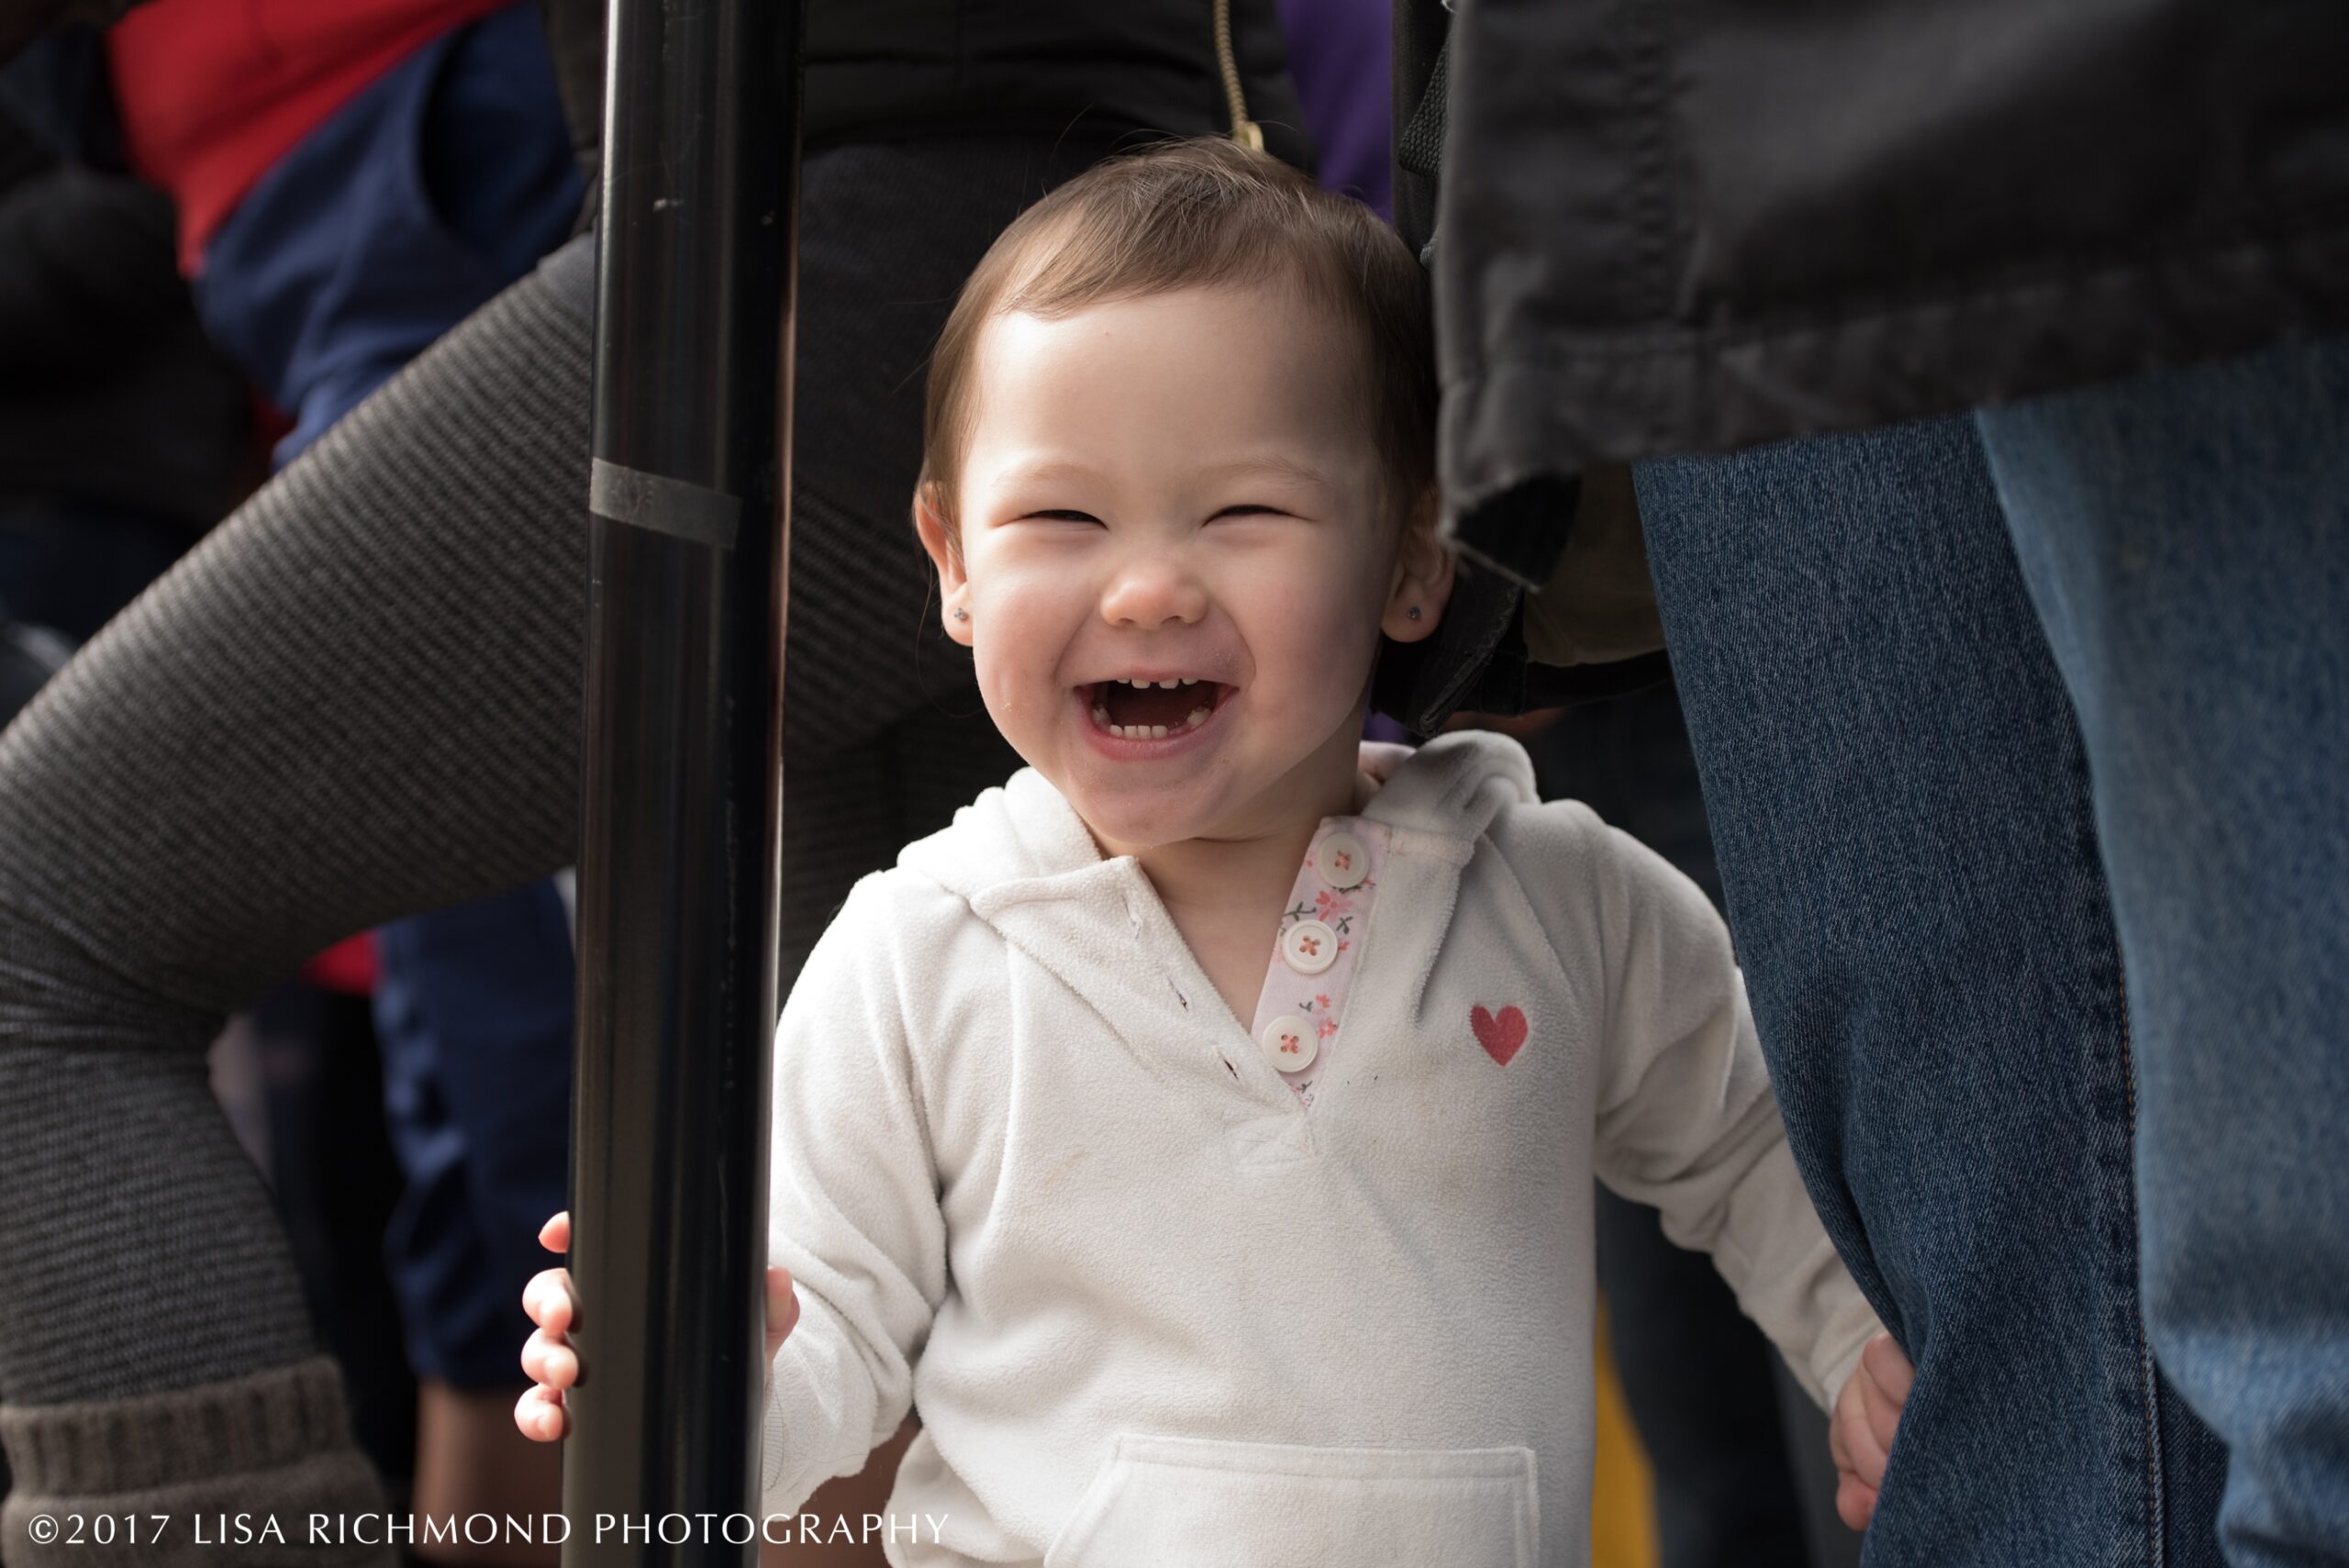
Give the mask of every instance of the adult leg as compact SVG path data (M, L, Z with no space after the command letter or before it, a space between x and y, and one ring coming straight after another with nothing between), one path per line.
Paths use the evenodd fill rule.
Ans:
M2136 1058L2145 1308L2156 1361L2228 1446L2221 1539L2234 1568L2349 1562L2349 339L1986 410L1978 421L2022 566L2079 714L2126 971Z
M394 915L479 895L548 873L570 859L575 829L588 331L534 276L503 295L321 439L97 638L0 740L0 1104L8 1106L0 1178L0 1427L17 1478L0 1533L10 1563L65 1560L28 1535L35 1513L278 1513L291 1536L307 1514L381 1511L376 1482L349 1439L339 1375L317 1346L270 1201L207 1089L203 1051L222 1018L329 940ZM388 1560L388 1550L351 1547L320 1560Z
M2120 1562L2212 1564L2217 1448L2154 1372L2140 1323L2129 1058L2118 956L2090 815L2080 738L2022 585L1972 423L1959 419L1791 443L1724 458L1647 463L1637 475L1655 576L1741 956L1795 1153L1831 1238L1919 1368L1868 1543L1879 1568Z

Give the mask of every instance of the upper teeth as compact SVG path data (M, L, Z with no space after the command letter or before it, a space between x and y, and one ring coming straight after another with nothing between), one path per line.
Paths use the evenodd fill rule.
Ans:
M1128 678L1114 678L1113 683L1126 685L1139 689L1149 689L1154 685L1161 689L1174 689L1194 685L1199 683L1192 678L1162 680L1157 682L1139 681Z

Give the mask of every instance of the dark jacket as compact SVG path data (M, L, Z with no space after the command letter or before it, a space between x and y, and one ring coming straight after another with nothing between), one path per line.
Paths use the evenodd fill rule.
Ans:
M1397 223L1431 251L1444 395L1439 453L1448 517L1467 550L1520 581L1551 580L1576 531L1579 476L1595 462L1738 448L1807 432L1869 427L2255 349L2284 336L2349 328L2349 10L2337 0L1468 0L1450 20L1435 0L1399 0ZM1507 659L1497 688L1466 700L1508 700Z
M1227 133L1233 128L1230 91L1219 69L1215 0L1023 0L1019 4L981 4L974 0L807 0L802 106L803 144L811 151L829 144L979 132L1059 135L1079 125L1188 135ZM1274 0L1231 0L1227 27L1247 117L1262 128L1266 148L1301 168L1312 167ZM593 188L601 121L604 0L540 0L569 117Z
M253 476L250 397L239 373L206 339L174 263L173 210L167 197L128 178L57 164L6 116L0 114L0 500L67 499L133 506L204 529L225 512Z

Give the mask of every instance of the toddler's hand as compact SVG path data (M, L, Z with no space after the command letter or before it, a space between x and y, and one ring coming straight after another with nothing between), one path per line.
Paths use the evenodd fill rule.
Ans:
M1840 1393L1829 1429L1831 1451L1839 1474L1836 1506L1839 1516L1852 1529L1864 1531L1871 1518L1901 1413L1914 1379L1913 1366L1889 1334L1881 1332L1865 1345L1859 1364Z
M520 1356L522 1368L534 1381L534 1386L521 1396L515 1409L516 1424L525 1436L539 1441L554 1441L569 1434L569 1418L562 1393L578 1378L578 1357L567 1345L567 1330L577 1321L568 1270L557 1268L542 1271L529 1281L522 1296L526 1312L538 1327L526 1342ZM800 1308L787 1271L773 1266L767 1272L765 1363L770 1373L774 1357L796 1323ZM558 1254L567 1250L571 1236L568 1211L552 1216L538 1235L542 1246Z

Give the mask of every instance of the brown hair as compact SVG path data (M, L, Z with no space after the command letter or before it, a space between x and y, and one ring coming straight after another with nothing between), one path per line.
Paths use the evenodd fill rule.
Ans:
M955 537L954 488L970 432L972 365L980 331L994 316L1016 312L1052 318L1100 303L1196 287L1286 282L1307 300L1361 329L1363 389L1386 472L1391 506L1400 515L1431 485L1437 390L1426 275L1399 237L1360 202L1323 191L1279 160L1219 137L1171 141L1103 162L1052 192L1013 221L985 255L963 288L930 360L925 412L923 484L935 484L950 540Z

